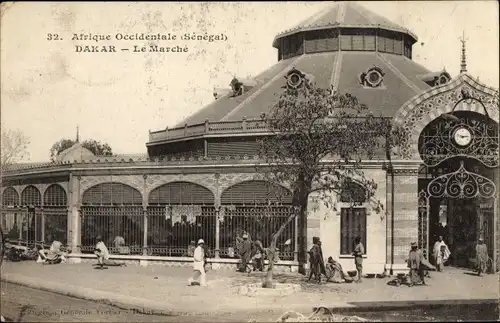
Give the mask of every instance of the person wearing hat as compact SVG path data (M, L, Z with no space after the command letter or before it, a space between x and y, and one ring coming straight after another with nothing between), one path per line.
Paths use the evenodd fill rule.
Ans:
M205 287L207 286L206 281L206 277L204 265L205 261L204 240L199 238L193 257L193 276L188 279L188 286L192 286L195 282L200 284L201 286Z
M485 273L487 269L487 263L489 258L488 254L487 247L482 237L480 237L476 246L476 264L477 268L478 276L482 276L482 273Z
M409 253L408 261L407 265L410 270L409 274L410 278L410 281L409 286L411 287L420 282L420 275L421 257L420 253L418 251L418 246L416 242L412 242L411 245L411 249Z

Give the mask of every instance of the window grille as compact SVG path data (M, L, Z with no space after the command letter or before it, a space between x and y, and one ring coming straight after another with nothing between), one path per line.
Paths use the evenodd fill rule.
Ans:
M214 206L186 205L170 205L166 206L148 206L148 254L162 256L193 256L188 253L190 244L195 244L199 239L203 239L211 257L215 256L212 251L216 246L216 211Z
M67 243L67 236L68 214L67 207L44 207L43 214L45 221L44 220L45 229L44 242L50 243L54 240L57 240L65 244Z
M341 255L352 255L355 247L355 243L354 241L357 236L360 236L365 249L365 253L367 253L366 225L367 221L367 216L365 208L341 208Z
M29 186L28 186L22 191L21 196L21 205L26 206L40 206L41 204L41 193L35 186L31 185Z
M49 186L45 192L44 195L44 206L66 206L67 204L67 196L65 191L61 186L57 184L52 184L54 185Z
M9 187L5 189L2 195L2 204L5 206L14 206L19 205L19 195L15 189L11 187Z
M83 206L81 209L82 220L81 239L81 248L82 252L88 252L92 253L95 245L97 236L101 236L106 245L111 253L118 253L119 251L114 246L113 242L117 236L123 237L130 254L142 254L143 237L144 227L142 206Z
M87 205L142 205L142 196L140 192L133 187L120 183L104 183L93 186L84 192L82 200L82 204Z
M167 205L171 204L188 205L214 205L214 195L209 189L194 183L186 182L173 182L165 184L154 189L150 192L148 200L149 205Z
M366 190L359 184L352 181L347 181L344 185L343 189L342 189L340 197L340 201L343 203L364 203L366 200Z
M241 238L243 230L248 233L252 241L260 240L265 248L270 246L272 236L288 218L293 210L292 206L269 206L265 205L249 206L233 206L227 205L222 207L219 217L220 221L220 254L221 258L236 258L237 256L234 251L237 250L237 242L238 236ZM295 221L290 221L278 239L276 248L279 248L280 258L284 260L293 260L295 247ZM285 244L286 240L290 240L290 244Z
M260 204L264 205L273 204L292 204L292 193L287 189L281 186L270 183L266 181L254 180L256 181L248 181L236 184L237 185L232 186L224 191L221 196L221 204L232 205L240 204L243 205L256 205Z

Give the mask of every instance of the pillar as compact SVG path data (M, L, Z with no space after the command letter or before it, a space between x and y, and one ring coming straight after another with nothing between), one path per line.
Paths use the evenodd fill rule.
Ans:
M293 258L295 262L298 262L298 217L295 217L294 222L295 229L294 240L294 258Z
M220 258L220 214L221 208L219 205L216 210L216 215L215 240L215 258L218 259Z
M493 253L493 266L494 272L497 272L500 266L499 264L500 250L500 237L498 232L499 228L500 220L500 216L499 218L500 213L498 199L498 197L495 197L494 202L494 219L493 223L494 227L493 229L494 241L494 247L495 249Z
M392 165L387 167L386 178L386 214L386 270L391 270L393 262L394 243L393 238L393 229L394 223L393 214L393 192L394 194L393 187L394 173L393 173Z
M418 175L419 163L406 162L403 164L399 164L394 163L394 181L393 183L394 195L392 223L393 247L392 271L407 271L406 261L410 248L410 243L418 241Z
M143 202L142 200L143 212L143 245L142 252L143 256L147 256L148 254L148 211L147 206L148 208L148 204L147 183L147 174L144 174L143 177L144 181L143 182L143 189L142 194Z
M80 182L81 176L75 176L71 173L68 185L68 227L68 244L73 253L80 253L81 235L81 227L80 204Z

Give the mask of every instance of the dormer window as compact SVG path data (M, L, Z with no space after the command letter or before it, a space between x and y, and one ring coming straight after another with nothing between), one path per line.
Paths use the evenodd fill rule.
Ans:
M231 88L233 93L232 94L233 97L242 95L243 93L243 83L240 82L237 78L233 78L233 79L230 84Z
M445 84L449 82L451 78L449 77L448 73L444 72L435 80L435 82L434 86L439 86Z
M311 75L309 75L298 70L294 68L293 69L289 71L285 77L286 81L286 87L289 89L296 89L304 85L306 85L313 81L314 77Z
M385 74L380 68L375 66L371 68L365 72L361 73L360 78L360 83L365 87L372 88L376 88L382 86L383 82L383 77Z

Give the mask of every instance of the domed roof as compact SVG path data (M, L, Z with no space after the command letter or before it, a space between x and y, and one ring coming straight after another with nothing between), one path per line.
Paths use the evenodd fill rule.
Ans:
M412 37L414 42L418 40L417 36L407 29L371 11L354 1L338 1L329 8L318 13L308 18L296 26L277 35L273 43L274 48L277 46L277 40L288 35L298 32L316 30L334 27L347 28L379 28L404 33Z
M331 9L323 11L294 28L277 36L273 45L278 48L280 61L255 77L252 81L237 78L228 79L229 91L214 90L214 101L180 123L175 127L205 123L206 119L211 122L236 121L245 119L259 119L262 113L267 113L278 100L281 93L291 82L286 78L294 73L298 83L301 76L315 82L318 87L326 88L332 86L342 93L349 93L355 96L370 109L374 116L393 117L398 110L407 100L437 84L431 82L431 71L411 60L412 54L412 47L417 37L404 28L354 3L335 3Z
M94 159L96 156L88 149L82 146L81 142L76 142L75 144L61 152L55 159L55 161L60 162L64 162L68 161L68 162L88 160Z

